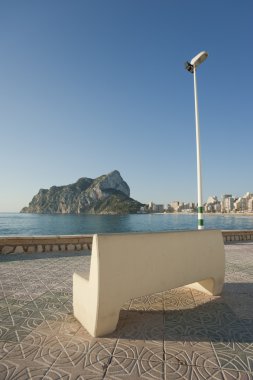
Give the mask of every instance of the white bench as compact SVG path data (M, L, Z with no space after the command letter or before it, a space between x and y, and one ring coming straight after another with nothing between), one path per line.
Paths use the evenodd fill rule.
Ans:
M102 336L112 332L116 329L120 310L123 304L131 299L198 282L192 286L214 295L219 295L223 289L225 264L224 253L224 245L221 231L206 230L197 231L154 233L139 233L94 235L93 240L89 280L84 273L73 273L73 301L74 315L93 337Z

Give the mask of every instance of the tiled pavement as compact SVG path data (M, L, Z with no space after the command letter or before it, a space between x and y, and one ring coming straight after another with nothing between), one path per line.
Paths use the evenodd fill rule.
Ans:
M194 380L211 379L253 379L253 244L226 245L226 283L221 297L210 297L190 288L180 288L151 296L133 300L122 309L119 324L116 332L104 338L92 338L73 316L72 309L72 274L78 268L89 270L90 256L86 253L64 253L8 255L0 257L0 380L7 379L23 380L30 379L140 379L190 379Z

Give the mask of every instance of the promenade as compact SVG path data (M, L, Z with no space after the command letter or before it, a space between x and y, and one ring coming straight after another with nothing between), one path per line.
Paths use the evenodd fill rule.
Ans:
M117 330L109 336L102 338L92 338L73 316L72 301L72 275L75 270L84 270L89 271L90 257L89 251L73 252L28 253L0 256L0 380L20 379L80 379L164 379L168 380L183 379L201 380L206 379L228 380L237 379L253 379L253 242L244 242L225 245L226 259L226 279L222 297L211 297L197 291L184 287L137 299L131 301L122 308Z

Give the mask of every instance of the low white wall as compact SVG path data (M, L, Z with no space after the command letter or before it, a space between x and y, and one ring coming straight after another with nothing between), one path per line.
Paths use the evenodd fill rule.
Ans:
M79 251L87 249L91 251L93 235L57 235L59 236L50 235L48 236L25 236L27 237L12 236L0 237L0 254L32 253L35 252L46 252L69 251ZM253 230L223 230L222 232L224 243L233 243L245 241L253 241Z
M222 231L224 243L233 243L245 241L253 241L253 230L224 230Z
M47 252L68 251L72 251L91 250L92 244L93 235L64 235L56 236L50 235L52 236L42 236L20 237L0 237L0 254L13 254L22 253Z

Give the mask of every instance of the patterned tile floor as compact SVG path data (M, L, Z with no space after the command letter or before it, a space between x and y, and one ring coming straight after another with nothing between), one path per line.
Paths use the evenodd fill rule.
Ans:
M0 257L0 380L53 379L153 379L190 379L194 380L211 379L253 379L253 243L226 245L226 283L221 297L211 297L190 288L181 288L133 300L123 307L116 332L104 338L92 338L73 316L72 307L72 275L75 270L81 268L89 270L90 257L88 253L63 253L10 255Z

